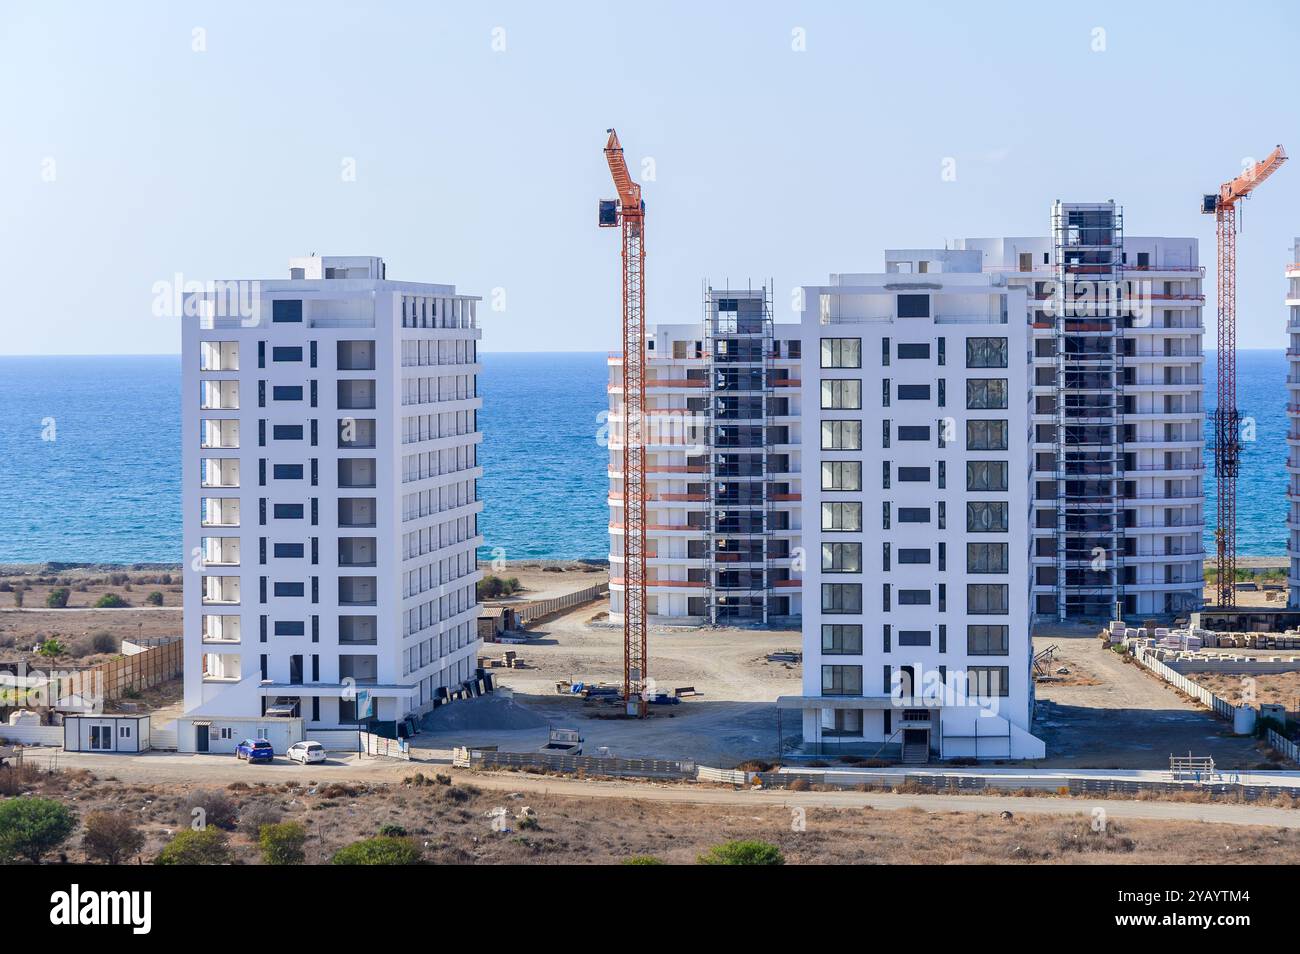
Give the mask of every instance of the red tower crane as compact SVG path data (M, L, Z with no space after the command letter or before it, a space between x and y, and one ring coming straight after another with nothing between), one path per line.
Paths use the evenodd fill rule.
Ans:
M610 129L604 152L619 198L599 202L599 226L622 228L622 317L623 353L622 369L624 434L622 453L623 495L624 665L623 696L629 713L643 718L646 712L647 665L647 635L646 556L645 389L646 367L644 312L645 209L640 186L631 178L616 131Z
M1217 193L1203 196L1201 212L1216 216L1218 302L1217 306L1217 403L1214 422L1214 444L1217 499L1216 552L1216 595L1218 606L1235 607L1236 545L1236 495L1240 453L1240 417L1236 401L1236 259L1237 203L1244 199L1287 160L1283 146L1279 145L1263 161L1255 163L1239 176L1221 185Z

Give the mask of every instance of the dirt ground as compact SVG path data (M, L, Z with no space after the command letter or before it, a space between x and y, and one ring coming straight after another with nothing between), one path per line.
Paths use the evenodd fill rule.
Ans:
M1240 705L1248 702L1257 707L1261 704L1283 704L1289 713L1300 710L1300 672L1273 674L1256 674L1247 676L1239 674L1202 672L1187 674L1188 678L1223 698Z
M490 602L507 604L514 602L549 599L608 581L608 566L602 563L583 561L551 561L529 560L525 561L503 561L499 564L481 562L479 566L484 573L508 579L516 578L523 588L510 597Z
M1229 725L1175 692L1139 666L1108 649L1097 638L1034 637L1036 652L1055 642L1063 655L1095 675L1095 685L1038 684L1035 733L1045 741L1050 758L1034 764L1057 767L1143 769L1167 768L1170 754L1212 756L1220 770L1257 768L1268 761L1265 751L1252 739L1232 736Z
M512 649L527 668L490 670L497 684L512 690L515 704L539 716L535 727L522 729L493 728L499 720L485 717L482 730L466 726L463 712L455 715L455 727L442 728L441 722L452 717L455 706L434 713L415 745L441 749L461 744L498 745L505 751L532 751L546 742L548 725L580 728L586 739L585 752L593 754L603 746L619 757L687 758L713 765L731 765L755 757L772 757L777 752L777 696L800 693L800 666L767 662L764 655L775 650L800 648L799 632L718 628L652 627L649 638L649 675L660 692L693 686L698 694L674 706L653 706L651 719L643 721L606 718L619 709L584 705L579 698L556 694L557 681L621 684L623 663L622 628L607 623L602 603L592 603L537 626L535 639L523 645L485 644L483 654L491 658ZM797 740L798 720L791 717L783 726L787 744Z
M80 768L47 773L33 765L6 790L59 798L83 819L95 810L124 812L147 837L141 860L150 861L175 832L189 824L194 806L204 807L210 823L221 822L235 863L260 863L254 831L272 821L298 821L307 830L306 863L324 863L347 842L377 834L384 825L405 832L426 862L441 864L608 864L646 855L670 864L691 864L712 846L729 840L758 839L778 846L787 864L890 864L977 863L1008 864L1175 864L1294 863L1300 856L1300 829L1113 818L1097 833L1089 816L1011 812L1011 817L973 811L933 811L913 806L883 811L870 807L793 809L780 805L708 805L625 799L567 797L547 793L485 789L460 776L408 775L402 782L321 782L305 767L299 780L268 784L250 780L209 787L128 783ZM79 829L51 859L85 860ZM525 806L536 814L536 828L520 828Z

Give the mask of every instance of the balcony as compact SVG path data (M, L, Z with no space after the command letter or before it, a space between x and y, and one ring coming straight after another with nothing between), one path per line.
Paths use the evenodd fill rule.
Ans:
M338 539L338 566L343 567L376 567L376 558L377 542L375 537L351 537Z
M236 576L205 576L203 580L201 599L202 605L237 605L240 601L240 579Z
M376 499L369 497L361 498L339 498L338 503L338 527L343 528L374 528L376 524Z
M200 382L200 408L204 410L239 410L239 382L235 380L206 380Z
M342 645L377 645L377 624L376 617L369 616L341 615L339 621L338 642Z
M201 526L207 528L223 527L228 528L238 527L240 523L240 498L213 497L204 497L200 499L201 511Z
M338 440L337 445L339 449L373 449L376 445L376 425L374 419L346 418L338 420Z
M233 341L202 341L200 347L200 370L204 372L235 372L239 370L239 352L238 343Z
M349 681L357 685L374 685L378 683L377 656L371 655L348 654L338 656L340 682Z
M202 680L206 683L235 683L241 680L241 657L237 654L204 653L202 657Z
M202 418L200 422L200 446L204 449L238 449L240 445L239 436L239 421L232 419L214 419Z
M376 606L377 582L377 577L340 577L338 581L338 602L340 606Z
M371 341L338 341L336 348L336 357L337 369L341 371L375 371L375 343Z
M375 381L367 379L342 379L337 382L337 406L339 410L374 409L376 405Z
M201 458L200 463L200 483L202 488L238 488L240 484L240 462L238 458Z
M202 537L201 544L204 567L234 567L240 565L240 541L238 537Z
M213 615L203 614L201 625L201 641L205 644L238 644L241 640L240 617L236 615Z
M367 489L376 487L376 460L372 458L343 458L338 461L338 469L337 476L339 489Z

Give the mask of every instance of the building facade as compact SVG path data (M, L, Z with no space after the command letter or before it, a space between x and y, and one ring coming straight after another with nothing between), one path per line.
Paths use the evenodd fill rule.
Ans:
M1200 607L1203 593L1204 467L1203 276L1196 239L1125 236L1122 210L1113 203L1055 203L1050 236L1039 238L967 239L960 247L982 253L981 269L1030 292L1033 413L1032 468L1033 609L1038 619L1103 620L1116 617L1177 617Z
M657 326L648 337L647 368L648 590L648 614L661 621L744 625L789 624L801 614L800 337L798 326L773 323L768 289L706 289L703 323ZM609 357L610 614L617 621L623 612L623 367L621 354Z
M282 742L304 732L363 726L388 734L476 674L479 495L476 297L457 294L454 286L390 281L378 257L312 257L291 260L289 279L231 283L187 297L183 334L183 534L190 561L184 588L185 715L177 722L182 751L231 751L241 738L255 734Z
M898 756L911 763L935 757L1030 758L1043 755L1043 745L1032 733L1029 481L1031 427L1029 289L980 270L980 252L932 250L888 252L885 274L832 275L828 285L805 287L803 320L804 538L809 557L805 575L803 695L780 699L781 708L799 711L806 752L854 751Z

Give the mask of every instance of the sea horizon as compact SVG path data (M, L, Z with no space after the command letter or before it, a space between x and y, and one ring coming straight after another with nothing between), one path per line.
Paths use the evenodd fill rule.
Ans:
M0 355L0 564L183 564L180 500L180 354L129 355ZM608 555L606 449L597 442L607 406L607 351L481 351L481 478L483 559L532 560L605 559ZM1286 550L1286 363L1284 349L1242 349L1237 353L1241 413L1256 420L1255 440L1244 445L1239 492L1238 548L1240 557L1282 557ZM1215 494L1212 451L1206 443L1206 555L1212 554ZM1206 437L1214 405L1212 351L1206 351Z

